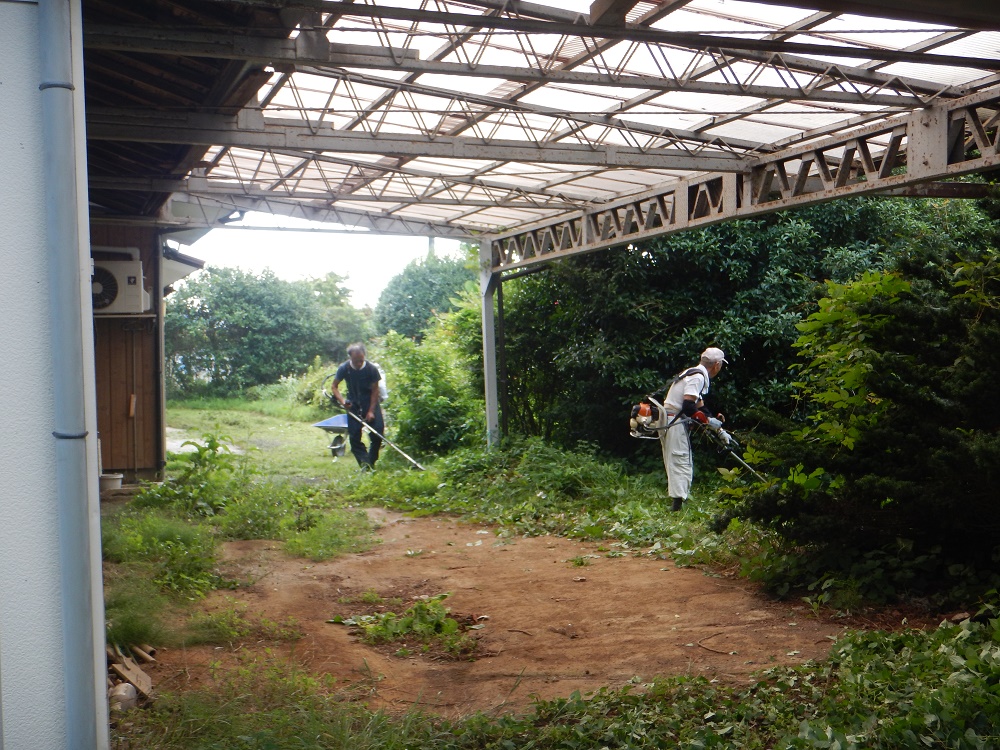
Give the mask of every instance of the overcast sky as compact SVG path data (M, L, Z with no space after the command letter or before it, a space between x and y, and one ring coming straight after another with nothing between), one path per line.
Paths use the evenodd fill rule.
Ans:
M208 265L239 268L256 274L269 267L280 279L293 280L322 277L331 271L347 278L344 286L351 290L351 302L356 307L375 306L382 291L390 280L414 260L426 257L429 246L428 238L359 234L230 229L214 229L195 244L179 248L183 253L205 261ZM310 223L258 214L248 215L247 223L268 226L310 226ZM440 257L458 257L461 244L449 239L435 239L434 252Z

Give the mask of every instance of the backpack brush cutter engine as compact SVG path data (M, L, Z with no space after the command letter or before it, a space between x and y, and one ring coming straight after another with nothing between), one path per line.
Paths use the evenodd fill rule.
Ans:
M630 435L635 438L648 439L658 439L659 434L654 426L659 420L660 411L658 406L648 401L644 401L632 407L630 422Z
M733 436L722 428L722 423L717 419L709 418L701 412L696 412L695 418L678 415L668 422L666 408L650 395L645 400L632 407L629 425L631 437L643 439L659 439L661 433L675 426L686 425L693 431L698 431L709 439L720 451L728 454L761 481L766 481L765 477L748 464L736 451L740 446Z

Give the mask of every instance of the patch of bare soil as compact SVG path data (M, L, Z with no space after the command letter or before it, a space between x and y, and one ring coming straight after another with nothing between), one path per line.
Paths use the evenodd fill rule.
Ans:
M247 604L249 611L279 622L294 617L306 635L297 644L278 647L312 672L334 675L339 685L350 686L372 706L400 710L416 705L441 715L458 716L481 710L518 710L529 706L532 697L553 698L660 676L699 675L731 684L748 684L752 673L772 665L790 665L827 656L834 638L859 623L815 617L802 603L778 603L758 593L744 581L713 576L648 556L608 558L597 545L553 537L499 539L492 529L440 517L414 518L379 510L381 544L369 552L318 563L287 557L274 542L233 542L225 546L226 574L253 583L227 595ZM401 598L407 608L415 597L451 592L446 602L456 620L486 624L478 631L480 656L473 660L447 660L420 654L403 657L363 644L345 626L326 622L335 615L356 613L358 596L373 590L386 599ZM212 662L228 663L255 644L244 644L235 650L206 647L160 650L150 672L159 690L180 690L202 683ZM899 626L900 613L886 613L880 626ZM588 565L573 565L573 558L584 558Z

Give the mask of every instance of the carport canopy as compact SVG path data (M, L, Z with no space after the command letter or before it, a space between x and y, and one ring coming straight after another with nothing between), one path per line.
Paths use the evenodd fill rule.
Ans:
M647 232L665 229L678 209L730 217L756 199L782 206L798 195L827 200L835 191L907 172L913 136L899 131L915 113L944 112L947 141L920 143L936 157L913 179L878 186L893 190L948 177L948 155L967 145L995 157L996 102L984 95L1000 83L1000 5L969 0L768 0L599 0L589 7L577 0L557 0L547 5L509 0L327 2L323 0L84 0L88 140L91 152L90 186L93 221L151 221L166 228L217 226L248 209L298 216L360 231L499 240L492 270L539 261L543 253L596 249L629 240L629 220ZM581 216L591 220L550 238L527 239L522 230L559 228ZM974 96L974 123L952 106ZM614 206L633 207L631 219L600 213ZM720 190L738 189L721 208Z

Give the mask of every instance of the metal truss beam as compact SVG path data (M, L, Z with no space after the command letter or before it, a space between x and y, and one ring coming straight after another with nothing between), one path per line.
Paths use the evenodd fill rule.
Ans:
M577 11L564 10L559 8L520 0L463 0L463 4L511 14L518 17L532 18L556 22L577 23L589 20L589 14ZM657 0L658 7L683 5L691 0Z
M937 25L941 24L967 28L996 29L1000 23L1000 8L995 3L978 0L954 0L945 5L935 0L766 0L769 4L789 6L884 18L891 18Z
M482 238L491 243L492 273L547 263L560 258L586 253L725 221L857 195L883 192L999 167L998 130L1000 123L1000 86L987 91L839 134L813 144L793 147L756 159L751 167L742 173L707 175L681 181L559 220Z
M538 199L524 193L504 199L448 197L444 195L429 196L368 193L343 193L303 189L269 189L262 186L233 184L220 179L214 180L201 177L181 178L104 178L96 177L89 180L90 188L103 190L144 191L183 194L205 197L220 196L224 199L237 195L257 199L272 199L337 203L354 202L377 204L382 203L393 206L424 205L492 207L502 206L522 209L567 210L576 210L580 208L582 201L568 201L547 197Z
M611 40L595 40L592 44L584 45L584 49L558 61L554 68L548 65L541 66L547 71L570 71L586 63L600 58L603 51L614 47L616 43ZM633 20L637 26L647 26L656 22L686 4L690 0L667 0ZM545 84L541 82L522 82L520 85L508 91L503 98L508 101L518 101L538 90ZM457 135L476 126L486 118L487 113L483 113L475 120L456 124L448 131L448 135ZM576 135L580 129L572 125L545 139L553 142ZM500 163L483 163L476 173L485 173L501 167ZM444 188L437 186L425 191L425 197L438 193ZM469 209L460 216L453 219L457 221L468 217L476 209ZM459 41L460 36L450 36L450 43ZM419 73L410 73L407 78L412 81ZM531 58L525 57L529 62L526 67L532 67ZM442 59L441 54L435 54L434 60ZM539 6L534 6L530 9L518 8L533 11ZM475 0L479 2L492 2L492 0ZM446 44L438 53L448 49ZM367 112L366 117L375 113ZM472 62L467 56L466 62ZM505 13L511 10L504 8Z
M286 148L344 153L360 153L412 158L419 157L471 160L495 160L592 166L699 171L742 171L747 166L747 159L729 153L694 149L689 150L567 143L526 143L522 141L490 140L475 137L388 133L376 134L335 129L326 124L290 123L288 119L264 117L259 110L244 110L237 118L199 113L147 113L111 108L89 108L87 122L88 139L96 140L236 147L265 150Z
M596 0L591 4L589 16L590 23L594 25L609 24L624 24L628 13L640 0Z
M85 40L88 49L169 54L241 60L262 65L273 65L279 69L308 67L388 70L510 80L528 83L554 83L621 88L637 88L659 92L682 91L692 93L745 96L768 99L819 101L840 104L863 104L877 106L922 106L928 96L957 96L968 92L841 65L834 65L802 57L745 51L730 56L729 63L745 59L772 65L786 72L794 71L827 77L823 88L812 80L801 86L781 86L705 81L690 78L683 80L663 76L609 73L568 70L540 70L527 66L503 66L418 59L414 50L334 44L322 36L308 35L282 40L244 35L125 26L87 25ZM858 87L876 87L877 91L866 91ZM845 88L829 88L830 84L841 84Z
M1000 69L1000 58L945 55L927 55L900 50L853 47L762 39L730 37L719 35L608 25L591 26L584 23L564 23L503 16L489 16L370 5L354 5L337 2L321 3L324 12L338 12L345 16L381 18L418 23L459 26L477 25L481 27L533 34L613 39L671 45L696 50L743 50L825 56L835 58L854 58L971 68Z
M257 197L235 194L227 196L174 195L165 206L159 220L166 226L202 226L210 228L222 228L227 224L216 220L220 209L238 212L252 211L339 225L348 230L378 234L439 237L470 241L475 240L469 230L449 224L382 215L372 212L351 211L334 206L311 204L274 197Z

